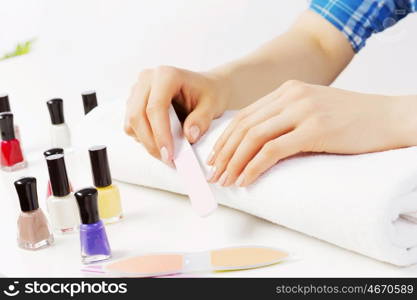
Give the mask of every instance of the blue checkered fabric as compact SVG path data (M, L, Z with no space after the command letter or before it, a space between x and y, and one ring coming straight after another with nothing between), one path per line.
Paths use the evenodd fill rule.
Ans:
M405 17L410 13L417 11L417 0L325 0L312 0L310 4L310 9L323 17L340 30L349 40L355 52L358 52L365 44L367 39L374 33L380 32L392 26Z

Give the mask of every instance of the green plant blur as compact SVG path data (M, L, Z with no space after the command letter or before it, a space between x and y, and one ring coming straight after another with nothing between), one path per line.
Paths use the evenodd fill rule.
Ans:
M0 56L0 61L5 60L10 58L27 54L31 51L33 44L35 40L30 40L20 43L18 43L14 50L5 54L1 57Z

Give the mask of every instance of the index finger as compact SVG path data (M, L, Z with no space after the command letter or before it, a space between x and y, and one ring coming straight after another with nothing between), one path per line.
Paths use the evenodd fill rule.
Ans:
M167 74L160 74L159 76L155 76L150 93L146 111L156 144L160 152L162 160L166 163L172 164L173 154L174 152L173 141L170 124L169 113L169 108L173 99L178 92L179 85L176 78L171 76L167 76Z

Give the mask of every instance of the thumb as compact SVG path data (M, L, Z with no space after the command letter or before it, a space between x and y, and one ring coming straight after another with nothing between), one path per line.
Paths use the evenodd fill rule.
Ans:
M198 140L208 129L213 118L213 114L212 109L209 104L201 104L196 107L187 117L184 122L184 134L190 143L194 143L198 141Z

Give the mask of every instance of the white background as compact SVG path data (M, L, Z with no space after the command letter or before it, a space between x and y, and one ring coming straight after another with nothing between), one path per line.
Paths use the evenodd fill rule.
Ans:
M0 63L0 91L10 93L14 113L22 130L25 151L40 160L40 151L47 147L49 118L44 101L52 97L64 97L66 117L70 126L74 126L83 116L80 93L87 89L97 89L100 101L120 101L121 110L140 69L163 64L170 64L195 70L205 70L243 55L264 42L285 31L297 15L307 7L307 1L262 0L195 1L187 0L162 1L46 0L0 0L0 54L13 49L16 42L31 38L38 38L32 54ZM198 250L240 243L279 244L296 252L303 260L274 268L249 272L217 274L221 276L416 276L416 267L401 269L378 262L232 210L223 208L210 220L200 220L190 213L188 203L174 199L166 193L122 185L122 192L127 219L122 223L108 228L117 256L133 249L146 251L163 250ZM366 92L396 94L417 93L417 13L402 21L394 28L374 37L336 82L336 86ZM12 276L75 276L79 275L78 245L70 237L58 238L55 247L34 254L17 249L15 243L15 221L17 214L16 200L6 200L14 197L10 183L13 178L2 175L5 179L0 187L0 197L5 213L0 224L6 231L0 264L0 272ZM42 161L33 163L28 172L39 177L40 199L46 182L44 166ZM174 210L178 215L172 220L171 214Z

